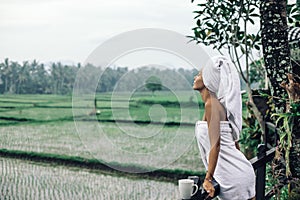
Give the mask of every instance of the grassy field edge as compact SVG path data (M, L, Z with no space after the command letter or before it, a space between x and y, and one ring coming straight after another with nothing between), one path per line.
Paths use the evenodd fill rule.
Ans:
M116 163L106 163L103 161L96 159L88 159L80 157L54 154L44 153L31 152L16 150L0 149L0 157L13 158L41 163L46 163L54 165L60 165L72 167L78 167L82 169L87 169L92 170L95 172L103 173L111 175L123 176L126 177L133 178L157 180L161 181L172 182L176 184L178 179L186 178L191 175L196 175L203 179L206 173L200 172L178 169L158 169L146 168L141 166ZM125 171L133 171L138 173L129 173ZM115 170L119 168L121 170Z

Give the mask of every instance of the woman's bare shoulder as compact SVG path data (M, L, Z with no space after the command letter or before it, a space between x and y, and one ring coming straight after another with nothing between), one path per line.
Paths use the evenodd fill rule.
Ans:
M216 98L212 97L208 99L205 104L205 110L211 110L212 108L218 110L220 109L220 105L222 105L220 103Z
M205 110L211 109L212 105L212 102L210 97L205 103Z
M224 108L220 102L219 101L219 100L213 97L207 100L205 104L205 111L206 119L212 117L210 116L214 115L214 118L218 118L222 121L226 120L226 114Z

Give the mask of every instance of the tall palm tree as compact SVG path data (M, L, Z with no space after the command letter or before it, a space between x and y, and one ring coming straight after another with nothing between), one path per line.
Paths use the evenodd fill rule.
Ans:
M29 63L28 61L24 61L22 65L21 67L20 65L20 69L18 74L17 93L18 94L22 94L27 93L25 85L26 86L28 84L29 76L30 78L29 73Z
M9 60L7 57L4 61L4 62L2 66L2 75L4 79L4 93L8 92L9 82L9 75L11 70L10 67Z

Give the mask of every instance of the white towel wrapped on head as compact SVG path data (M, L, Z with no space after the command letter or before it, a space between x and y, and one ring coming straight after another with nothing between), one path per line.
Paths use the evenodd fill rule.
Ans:
M232 134L235 141L239 139L240 132L242 128L242 103L240 87L240 82L239 75L236 69L233 64L230 60L223 56L218 56L211 58L207 64L202 71L203 82L210 92L214 93L217 97L221 104L225 107L228 120L233 130Z

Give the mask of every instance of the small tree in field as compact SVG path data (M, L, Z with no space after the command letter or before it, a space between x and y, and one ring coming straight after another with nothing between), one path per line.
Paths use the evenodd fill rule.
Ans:
M155 91L163 90L162 89L162 85L161 81L158 77L154 76L150 76L146 81L145 83L145 87L152 92L152 96L153 95Z

